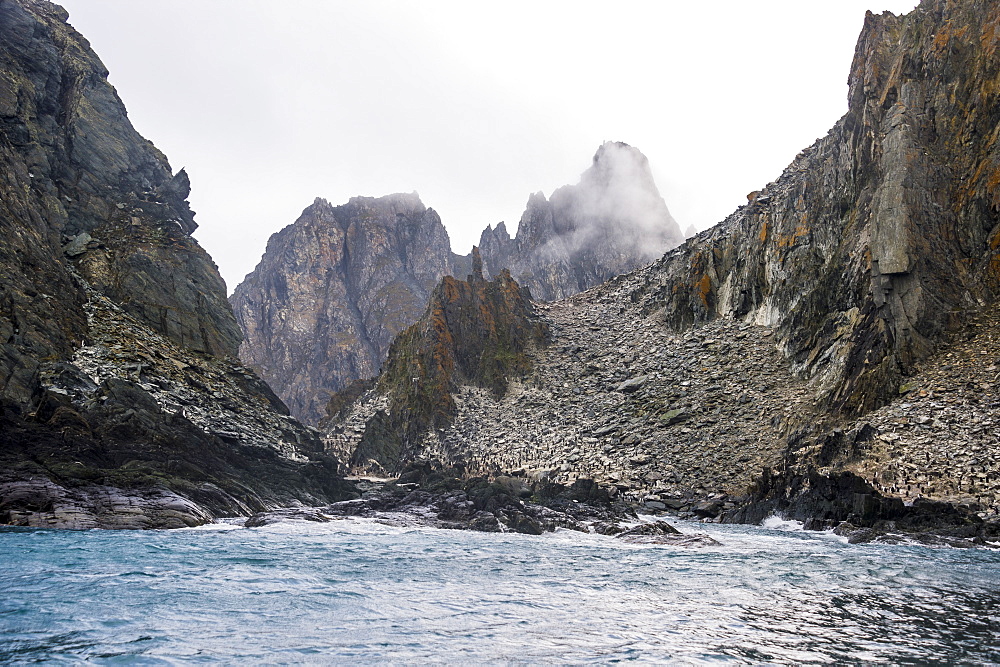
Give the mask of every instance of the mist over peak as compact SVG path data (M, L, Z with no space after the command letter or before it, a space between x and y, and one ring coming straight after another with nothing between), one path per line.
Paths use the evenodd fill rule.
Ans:
M510 240L505 230L499 235L500 227L485 231L480 243L488 271L492 274L508 267L516 278L530 287L535 298L549 300L568 296L651 261L685 239L657 188L647 159L641 151L623 142L606 142L597 149L589 168L582 173L578 183L557 188L548 200L540 191L531 195L519 223L515 240Z
M551 202L557 211L556 223L559 227L574 230L570 246L584 248L592 242L611 242L621 249L630 249L650 261L683 241L683 236L657 188L647 159L641 151L623 142L605 142L598 150L589 169L582 174L578 185L561 187L552 194Z

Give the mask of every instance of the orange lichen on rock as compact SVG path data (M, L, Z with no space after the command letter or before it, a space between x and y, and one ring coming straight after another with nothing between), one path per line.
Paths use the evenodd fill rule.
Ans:
M986 58L991 58L995 53L1000 36L1000 10L995 5L990 11L990 16L984 24L980 36L981 47Z
M934 37L934 46L935 54L939 56L946 50L953 39L960 40L965 36L969 29L968 25L955 29L952 21L948 21L943 28L938 31Z
M709 298L711 291L712 284L709 275L705 274L696 284L697 295L706 309L709 309Z
M779 248L788 248L796 245L801 238L807 236L810 231L805 222L805 215L803 215L802 219L791 234L777 235L777 244Z

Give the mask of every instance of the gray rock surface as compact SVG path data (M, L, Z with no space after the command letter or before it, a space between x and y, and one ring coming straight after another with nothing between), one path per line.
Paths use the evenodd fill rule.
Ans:
M794 377L776 346L772 331L763 327L721 318L685 332L674 331L656 316L645 316L629 297L643 285L648 268L570 298L536 307L548 331L548 345L531 348L532 373L511 385L502 397L475 386L463 386L454 394L455 414L448 427L427 433L415 456L466 466L470 473L488 475L543 472L555 482L569 484L582 478L618 488L630 502L681 500L687 509L692 498L739 496L763 469L780 463L791 428L809 418L811 407L808 384ZM390 409L377 389L367 392L327 434L327 446L345 461L361 439L367 422L376 411ZM646 378L640 387L626 393L621 387L638 378Z
M332 394L358 379L377 376L394 336L419 318L434 287L443 275L466 274L472 269L470 259L453 255L447 233L436 211L426 208L416 194L399 194L378 198L355 197L348 204L334 207L320 198L305 210L297 221L272 236L260 263L235 290L230 301L245 335L239 357L263 376L297 417L314 424L326 416L325 408Z
M0 523L73 528L141 528L192 525L218 515L243 514L294 501L328 501L342 497L336 462L321 453L317 434L287 416L287 410L257 376L234 360L241 335L215 264L190 235L197 228L186 199L191 185L183 169L174 174L164 155L134 130L101 62L67 20L66 10L43 0L0 1L0 271Z

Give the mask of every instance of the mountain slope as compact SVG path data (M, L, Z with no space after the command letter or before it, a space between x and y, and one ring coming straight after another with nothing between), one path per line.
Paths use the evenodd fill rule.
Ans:
M68 23L65 10L44 0L3 0L0 4L0 226L4 240L0 250L0 521L81 527L100 525L143 527L197 523L219 512L247 511L297 498L321 497L338 492L325 480L306 481L299 475L309 457L335 473L337 463L323 457L317 435L282 414L288 411L257 377L234 361L241 334L226 300L224 283L211 259L190 235L196 226L186 200L190 185L183 170L174 175L164 155L134 130L99 58Z
M448 429L427 433L413 456L434 456L492 473L547 469L558 481L590 476L613 484L652 506L702 507L703 516L716 516L750 491L758 504L742 516L755 520L777 510L832 521L894 520L897 504L876 500L885 495L912 501L920 495L968 505L995 516L1000 506L1000 485L994 460L999 445L992 428L1000 402L995 377L977 372L964 341L980 335L983 368L996 368L993 324L974 330L973 319L992 323L1000 277L1000 99L1000 8L969 1L926 0L908 16L867 15L851 70L849 111L826 136L801 153L786 170L719 225L692 238L650 266L542 309L552 342L533 357L534 373L499 400L471 387L455 391L456 413ZM811 486L847 496L817 501ZM359 414L343 409L348 423Z

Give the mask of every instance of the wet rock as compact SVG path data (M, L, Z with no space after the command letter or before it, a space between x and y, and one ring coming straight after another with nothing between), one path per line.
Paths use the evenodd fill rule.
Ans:
M723 504L721 501L713 500L707 500L696 503L691 506L691 512L701 518L715 518L719 516L723 508Z
M165 488L138 490L126 490L110 486L89 484L66 487L40 476L24 480L0 482L0 525L81 530L97 528L118 529L143 529L192 527L209 522L215 517L191 500Z
M720 546L719 542L704 534L683 534L671 525L665 522L654 522L656 523L643 524L620 533L616 537L627 542L643 544L658 544L689 547Z
M620 524L612 522L597 522L592 527L593 532L604 535L616 535L625 531L625 529Z
M332 518L313 508L288 508L256 513L244 522L244 528L253 528L291 521L303 521L323 523L330 522Z
M635 536L651 536L674 535L681 535L681 532L667 522L658 521L660 522L645 523L622 532L619 537L623 539Z
M531 498L524 498L526 480L508 477L492 480L465 476L460 470L444 467L437 461L423 460L409 464L400 479L366 492L363 498L321 507L318 511L327 516L360 516L389 521L394 525L423 526L491 532L513 532L536 535L562 528L587 532L587 523L600 523L611 526L617 521L634 519L634 512L611 501L607 492L585 479L570 487L553 484L543 478L531 482Z

